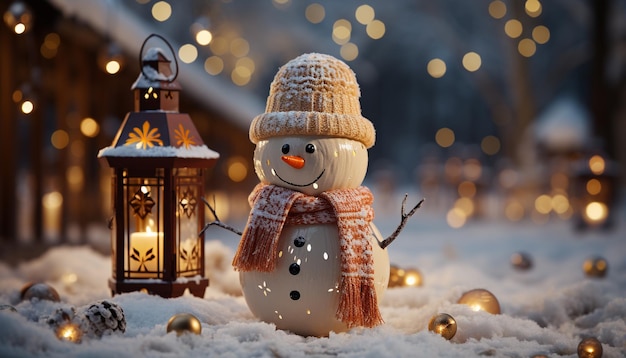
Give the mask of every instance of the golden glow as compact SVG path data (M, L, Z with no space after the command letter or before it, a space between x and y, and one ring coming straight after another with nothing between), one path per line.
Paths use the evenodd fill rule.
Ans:
M49 33L45 38L40 48L40 52L43 57L47 59L50 59L55 57L57 53L57 50L60 44L60 36L55 33Z
M550 196L545 194L544 194L542 195L541 195L535 199L535 208L539 213L544 214L549 214L552 209L552 200Z
M248 55L250 48L248 41L242 38L235 38L230 44L230 51L233 56L238 57L243 57Z
M340 54L343 59L347 61L352 61L358 57L358 53L359 53L357 45L353 43L349 42L343 45L342 45L340 50Z
M15 103L19 103L23 98L23 93L20 89L16 90L12 93L12 98Z
M474 72L478 70L481 66L481 59L480 55L475 52L467 52L463 57L462 61L463 67L467 70L471 72Z
M211 56L205 60L204 67L205 70L208 74L213 75L217 75L221 73L223 71L224 67L224 63L222 59L220 57L216 56Z
M186 44L182 46L181 46L178 52L178 55L181 61L185 63L190 63L194 62L197 58L198 54L197 48L194 45L190 44Z
M55 130L51 136L50 140L53 147L60 150L66 148L69 143L69 136L67 132L63 130Z
M506 11L507 11L506 5L503 1L499 0L496 0L491 2L488 9L490 16L491 16L496 19L500 19L504 17L506 15Z
M454 144L455 138L454 132L450 129L445 127L438 130L435 136L435 140L438 145L444 148L450 147Z
M21 111L25 114L30 114L34 110L34 106L33 102L29 100L25 100L21 105Z
M152 15L154 19L158 21L163 22L169 19L172 13L172 9L170 4L165 1L157 1L152 7Z
M236 66L231 73L231 78L232 82L238 86L244 86L248 84L251 79L251 73L250 69L247 68L242 66Z
M375 12L373 8L369 5L364 4L358 7L355 12L355 16L358 22L364 25L366 25L370 23L374 20L375 16Z
M82 190L84 182L84 172L81 166L74 165L67 168L66 174L66 178L69 188L74 192L79 192Z
M86 136L91 138L96 136L99 132L99 124L92 118L87 117L82 120L80 124L80 129L82 134Z
M536 46L535 42L531 39L526 38L521 40L520 41L518 45L518 51L522 56L526 57L530 57L534 55L536 51Z
M468 218L469 217L471 217L474 213L475 208L474 203L471 198L465 197L461 197L463 198L460 198L455 201L454 208L459 209L462 211L464 216Z
M427 65L427 70L428 74L434 78L440 78L444 76L446 72L446 65L444 61L438 58L437 58L430 60Z
M81 341L82 336L82 332L79 327L75 324L71 323L65 323L57 329L56 336L61 340L77 343Z
M367 23L366 31L369 37L376 40L382 38L384 35L386 31L385 25L382 21L378 20L373 20L373 21L368 24Z
M551 199L551 205L554 211L558 214L562 214L566 213L569 209L569 207L570 207L568 198L565 195L561 194L555 194Z
M533 30L532 33L532 37L535 42L539 44L544 44L548 42L550 38L550 33L549 29L545 26L541 25L537 25Z
M315 24L319 23L323 21L325 17L325 9L322 4L316 3L315 3L308 5L305 11L305 16L308 21Z
M239 58L236 62L236 67L241 67L245 68L249 70L251 74L254 73L255 69L255 63L251 58L247 57L241 57L243 58Z
M468 180L476 181L477 180L481 177L482 173L482 166L479 160L474 158L471 158L466 160L464 165L463 168L463 173Z
M473 182L469 181L464 181L459 184L457 191L458 189L458 194L462 197L472 198L475 196L476 192L477 191L476 186Z
M594 178L587 181L586 185L586 189L588 193L592 195L596 195L600 193L602 189L602 185L600 181Z
M446 216L446 220L449 226L453 228L460 228L465 225L467 218L466 214L465 213L462 209L455 207L451 209L450 209L447 214Z
M17 23L14 28L14 32L19 35L20 34L24 33L26 30L26 28L25 24L21 23Z
M106 63L105 68L106 72L110 74L116 74L121 68L121 64L116 60L111 60Z
M504 212L507 219L511 221L517 221L521 220L524 216L524 211L525 211L523 206L519 201L515 200L511 200L506 204Z
M406 269L408 270L403 270L403 286L411 287L415 287L423 285L422 284L422 278L420 272L414 269Z
M602 157L598 155L593 155L589 160L588 164L590 169L594 174L599 175L603 174L603 173L605 169L605 161Z
M481 149L485 154L490 155L494 155L498 153L500 151L501 147L500 141L497 137L490 135L485 137L484 137L481 142Z
M60 208L63 202L63 198L62 194L56 191L43 195L42 202L43 207L51 210Z
M588 222L599 222L603 221L607 218L608 214L608 208L604 203L600 202L592 202L587 204L585 208L585 215L584 215Z
M518 38L522 33L523 29L522 24L519 20L513 19L506 21L504 29L506 34L506 35L510 37L511 38Z
M211 52L215 55L222 55L226 54L229 50L230 46L228 41L225 37L217 36L215 37L214 37L209 45Z
M248 167L244 158L238 156L229 159L227 163L227 173L229 178L234 182L241 182L247 177L248 173Z
M196 42L200 45L204 46L208 45L211 41L213 37L211 32L208 30L204 29L199 31L198 31L195 36Z
M529 17L538 17L542 12L542 7L541 3L537 0L527 0L525 4L525 10Z
M341 45L347 43L350 39L351 35L352 27L351 23L347 20L343 19L340 19L335 22L333 26L332 37L334 42Z

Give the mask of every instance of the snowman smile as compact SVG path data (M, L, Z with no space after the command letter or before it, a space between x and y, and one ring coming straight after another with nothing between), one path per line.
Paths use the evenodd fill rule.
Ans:
M305 184L298 184L290 182L284 179L272 168L271 172L283 182L290 185L297 187L304 187L312 185L316 186L315 185L315 183L322 177L325 172L325 168L312 182Z

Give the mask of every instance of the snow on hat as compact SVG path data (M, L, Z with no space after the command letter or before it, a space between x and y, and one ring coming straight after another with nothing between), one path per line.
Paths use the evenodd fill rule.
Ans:
M375 143L375 131L372 123L361 115L359 87L354 72L343 62L329 55L311 53L302 55L290 61L279 69L271 84L265 112L255 117L251 124L249 134L251 141L256 144L261 140L276 136L297 135L316 135L348 138L362 142L368 149Z

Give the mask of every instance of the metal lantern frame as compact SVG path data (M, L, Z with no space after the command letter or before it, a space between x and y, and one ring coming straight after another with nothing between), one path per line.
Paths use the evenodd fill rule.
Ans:
M112 276L108 282L113 295L126 292L141 291L166 297L179 297L187 290L195 296L202 297L209 283L205 275L203 226L205 217L203 204L205 170L213 165L219 155L205 146L188 114L178 112L179 85L175 80L179 69L176 62L176 73L172 75L169 61L159 48L150 50L141 60L141 73L132 88L135 96L135 111L127 114L111 146L101 150L99 156L112 170L112 199L114 212L111 224L112 234ZM141 49L142 58L145 44L153 35L161 38L168 46L175 59L175 53L165 39L153 33L144 42Z

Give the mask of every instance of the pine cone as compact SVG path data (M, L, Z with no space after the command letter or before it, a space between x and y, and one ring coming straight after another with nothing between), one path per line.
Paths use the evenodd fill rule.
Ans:
M82 323L81 325L85 334L92 337L100 337L106 334L121 333L125 332L126 324L126 320L122 308L117 304L107 301L100 301L87 306L81 307L78 314L82 319Z
M56 309L54 313L49 316L44 316L39 319L39 322L44 322L54 329L56 330L58 328L62 325L66 323L72 322L75 318L76 314L75 308L70 306L71 307L65 307Z

